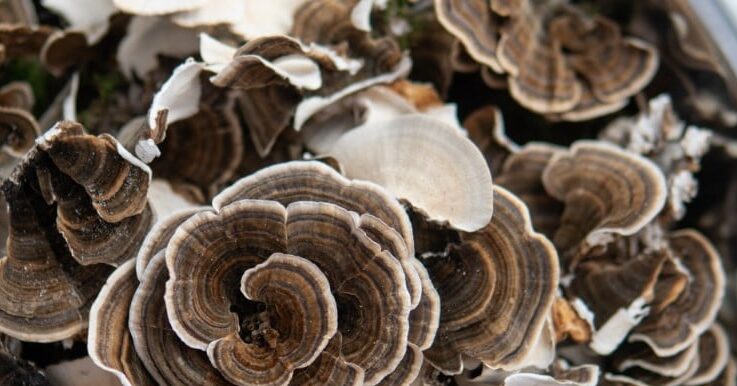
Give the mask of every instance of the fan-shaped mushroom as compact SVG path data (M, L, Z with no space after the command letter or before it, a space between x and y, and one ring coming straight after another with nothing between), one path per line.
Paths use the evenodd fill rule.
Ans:
M647 343L658 356L673 355L693 343L713 322L724 294L725 280L721 261L718 253L707 239L695 230L681 230L670 235L670 245L689 274L689 281L687 286L676 300L658 312L648 316L634 331L630 336L629 341Z
M491 181L491 175L483 157L477 148L455 128L435 119L419 115L405 115L389 121L363 126L344 134L334 145L329 154L339 161L348 177L369 180L383 186L396 196L407 201L427 214L431 220L448 222L457 229L472 231L482 228L488 223L493 209ZM418 151L425 156L416 157ZM444 170L452 167L452 171Z
M540 143L528 143L517 151L506 158L499 172L496 176L496 183L514 193L525 203L529 210L535 230L539 231L547 236L552 238L560 224L560 220L563 209L561 203L549 195L544 188L542 178L544 170L554 155L565 150L552 144Z
M600 245L608 240L612 234L630 235L638 231L660 211L665 203L666 187L662 172L651 161L606 143L590 141L579 141L573 144L569 152L556 154L549 162L542 175L543 184L548 194L563 202L565 206L560 225L556 232L553 240L566 257L582 242L584 246Z
M94 298L111 269L102 263L117 265L132 257L142 241L151 221L151 213L146 204L146 193L150 173L149 169L124 150L111 136L88 136L80 125L61 121L32 148L2 188L9 207L9 231L7 256L0 263L0 290L4 295L0 304L0 331L25 340L47 342L70 337L86 326L88 311Z
M494 216L487 226L475 232L462 234L460 246L452 246L448 257L432 257L423 261L441 298L441 316L438 334L432 348L424 353L427 360L444 371L456 373L462 369L461 354L478 359L491 368L516 369L522 364L543 332L547 317L553 302L558 279L558 264L556 251L547 239L533 230L527 210L522 202L503 188L494 187Z
M531 1L498 2L443 0L435 0L435 8L438 18L445 28L462 42L471 57L486 67L482 72L491 84L505 85L495 79L501 76L506 78L511 94L520 104L539 113L554 114L557 118L575 120L603 115L624 107L627 99L648 84L654 75L658 65L658 54L648 43L632 38L622 37L618 27L612 22L601 17L590 17L568 3L550 4Z

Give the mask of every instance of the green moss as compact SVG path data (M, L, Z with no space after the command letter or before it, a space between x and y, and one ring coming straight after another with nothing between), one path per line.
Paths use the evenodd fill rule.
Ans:
M52 75L48 73L38 61L28 59L18 58L9 61L2 66L0 70L0 84L3 85L13 81L25 81L29 83L32 89L36 103L35 109L40 109L50 103L49 99L54 97L50 95L49 90L54 80Z

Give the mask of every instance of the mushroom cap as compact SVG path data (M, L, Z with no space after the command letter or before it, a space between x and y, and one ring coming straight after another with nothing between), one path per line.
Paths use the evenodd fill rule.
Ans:
M724 270L718 253L710 242L697 231L688 229L675 232L670 235L669 241L674 253L690 275L688 285L676 300L655 314L648 315L629 337L630 342L643 342L649 345L658 356L673 355L689 346L704 332L709 328L715 319L725 292L725 281Z
M398 261L373 241L363 230L362 219L339 207L324 202L295 202L286 207L274 201L242 200L220 207L217 212L206 211L196 214L179 226L166 249L166 257L170 275L165 298L169 320L180 339L190 347L212 351L217 342L237 332L238 321L229 309L239 301L231 296L223 297L215 294L232 294L232 284L243 271L262 262L272 253L280 251L307 259L318 266L330 283L341 316L338 326L343 338L341 350L346 360L366 370L366 384L375 384L397 367L407 347L408 321L410 298L405 285L404 271ZM203 283L209 278L213 280L214 287ZM384 224L386 233L393 230Z
M547 316L553 303L558 280L558 265L557 254L551 243L542 235L533 230L527 210L521 201L505 189L495 186L494 191L495 212L490 223L481 230L471 233L462 233L459 246L451 246L449 257L434 257L423 260L440 296L441 313L439 330L433 346L425 352L425 358L444 371L460 371L460 354L481 360L488 367L510 370L519 368L525 361L545 329Z
M34 144L34 140L40 133L40 129L33 115L21 108L0 106L0 145L2 145L2 150L15 157L22 157Z
M343 135L335 144L329 154L340 162L349 178L362 179L374 182L384 187L398 198L406 200L427 214L430 219L439 222L446 221L459 230L472 231L482 228L489 222L493 208L493 198L491 174L484 158L476 146L455 128L439 120L420 115L405 115L392 120L362 126Z
M64 247L63 238L58 232L47 232L54 227L48 217L53 218L53 208L48 208L42 198L32 192L27 184L18 185L7 179L3 186L3 192L8 203L9 228L7 256L0 260L0 307L0 332L26 341L49 342L64 339L74 335L86 327L86 318L95 295L112 269L104 265L81 266L74 263L69 251Z
M534 229L552 238L560 224L560 218L563 211L563 205L547 193L543 185L542 176L546 167L555 154L566 151L562 148L551 144L530 142L505 159L500 171L496 176L495 183L507 189L519 197L527 206L531 216Z
M122 384L128 386L135 385L139 386L156 385L155 381L152 379L140 360L133 346L132 339L128 330L128 319L130 303L138 285L138 281L135 276L135 259L130 259L111 274L95 300L90 311L90 318L88 334L88 352L93 362L98 366L116 375Z
M2 187L9 209L9 231L7 255L0 264L0 290L4 295L0 304L0 331L27 341L48 342L69 338L86 326L88 313L95 296L112 269L107 265L117 265L132 257L145 236L153 216L145 203L150 170L124 150L112 137L87 135L79 124L62 121L39 139Z
M152 249L152 245L160 245L162 249L158 250L146 266L130 305L128 327L137 353L141 361L157 384L165 384L176 386L198 385L231 386L211 364L205 352L193 349L181 342L172 328L168 319L164 299L166 283L168 275L164 248L179 224L177 220L164 220L164 229L159 233L168 235L161 238L147 240L148 250Z
M664 206L667 193L665 179L659 168L649 160L604 142L583 140L575 142L568 152L557 153L549 162L542 175L543 184L548 194L563 202L565 207L561 220L561 225L554 237L554 241L559 248L566 253L581 242L587 245L598 245L611 234L630 235L638 231L653 219Z
M620 350L615 356L615 366L618 371L623 372L629 369L637 367L667 377L675 378L681 376L690 370L694 361L700 361L697 357L699 354L699 344L695 343L675 355L667 357L659 357L646 345L641 343L628 346ZM714 375L715 377L721 369L718 369ZM722 363L726 365L726 360Z
M492 14L487 1L479 0L435 0L435 10L437 18L444 27L461 41L469 55L478 62L490 67L497 73L503 73L502 68L497 58L499 26L496 20L496 16Z
M13 107L22 109L27 111L31 110L35 102L35 98L30 84L24 81L14 81L6 84L0 88L0 106L7 107Z
M0 50L3 54L0 54L0 63L8 59L38 55L47 39L53 31L53 28L43 26L33 27L21 24L3 24L0 24Z
M301 257L274 252L266 261L245 271L241 280L241 291L248 300L264 302L269 310L269 318L256 321L259 327L245 338L247 343L243 342L237 332L211 343L207 350L208 356L215 367L228 379L235 383L247 383L257 385L285 385L289 383L294 369L306 367L312 363L323 350L337 330L338 318L337 306L331 292L327 278L315 264ZM286 336L280 336L280 332L287 332Z
M705 332L699 337L698 346L699 366L694 375L688 381L685 385L699 385L711 382L718 378L721 373L727 368L730 358L730 349L727 334L720 324L715 323Z
M174 123L167 128L166 138L159 146L161 155L150 164L155 175L175 183L183 183L192 185L200 189L206 197L212 197L228 181L232 180L243 159L244 146L242 128L233 110L235 100L233 96L224 96L224 101L208 101L199 105L198 110L194 115Z

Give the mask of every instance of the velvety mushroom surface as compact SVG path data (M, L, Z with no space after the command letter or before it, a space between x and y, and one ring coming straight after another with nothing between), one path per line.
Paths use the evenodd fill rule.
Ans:
M81 125L70 122L61 122L47 133L29 152L1 187L8 205L9 233L7 255L0 264L0 289L4 295L0 310L0 331L24 340L46 342L71 337L85 327L91 303L113 267L135 256L152 220L152 214L147 205L146 192L150 170L122 149L112 137L86 135Z
M489 0L0 0L0 384L11 386L297 386L449 386L604 385L667 386L735 385L737 333L737 76L729 37L714 33L729 17L720 1Z

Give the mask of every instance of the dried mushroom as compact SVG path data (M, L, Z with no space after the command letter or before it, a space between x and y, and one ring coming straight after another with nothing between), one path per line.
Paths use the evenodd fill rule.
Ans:
M642 40L622 36L619 26L603 17L592 17L568 2L552 3L529 1L483 1L435 0L435 9L439 20L447 30L461 41L472 58L489 69L487 77L503 76L511 94L522 106L539 113L553 114L562 119L575 120L589 119L621 109L628 99L649 83L658 67L658 55L654 47Z
M85 327L90 306L111 268L133 257L143 240L152 220L152 212L147 208L146 191L151 171L123 149L112 137L87 135L78 123L61 122L42 137L21 162L2 188L9 210L9 228L7 256L2 259L0 287L5 295L0 306L0 329L5 333L25 340L46 342L68 338Z
M583 243L584 248L601 244L615 234L630 235L638 231L656 216L666 202L666 186L662 172L649 160L602 142L580 141L572 146L569 152L555 154L543 171L542 180L547 193L565 204L560 227L556 230L553 240L558 248L566 255Z
M459 245L451 247L447 256L431 257L423 260L440 296L440 324L435 341L424 357L444 372L457 373L462 369L461 354L478 360L491 367L512 370L523 367L527 356L533 354L537 340L544 334L547 314L553 302L558 279L558 256L550 241L532 229L528 212L520 200L503 188L494 187L494 214L490 223L476 232L462 234Z
M483 0L0 0L0 310L0 384L72 386L237 385L455 386L594 385L734 385L737 314L737 222L737 140L737 68L729 1Z

